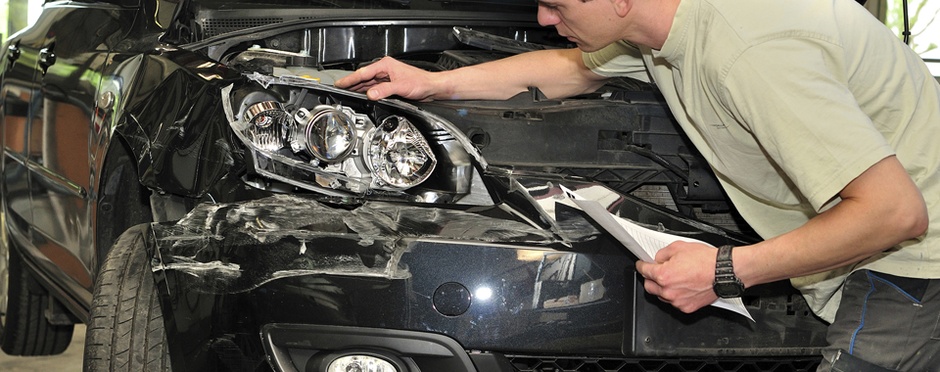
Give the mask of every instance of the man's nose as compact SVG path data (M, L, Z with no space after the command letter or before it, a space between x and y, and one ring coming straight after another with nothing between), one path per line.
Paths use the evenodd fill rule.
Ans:
M537 17L538 23L542 26L553 26L559 23L559 18L555 12L555 11L548 9L545 7L540 5L538 8Z

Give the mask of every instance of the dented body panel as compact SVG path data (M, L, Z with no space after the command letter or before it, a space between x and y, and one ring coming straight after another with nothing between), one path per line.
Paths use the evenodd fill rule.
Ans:
M632 266L636 258L577 211L554 202L563 200L560 177L505 180L519 186L514 193L519 198L555 208L541 213L555 226L547 229L528 223L506 198L507 204L486 209L463 208L443 209L370 202L360 204L280 196L233 204L202 204L177 223L152 225L153 268L168 314L168 330L175 340L174 351L193 370L254 366L265 359L257 350L257 330L263 326L308 324L428 332L455 338L466 349L525 354L555 353L642 357L678 355L703 357L744 345L738 356L794 355L806 352L805 345L769 337L782 333L795 340L823 337L810 319L791 318L786 324L769 324L765 320L778 317L787 305L771 300L752 310L757 324L718 309L704 309L691 324L675 318L678 313L644 294ZM629 197L612 201L612 210L655 229L721 244L741 242L720 230L703 230L699 223L670 215ZM708 336L719 330L722 335L736 335L736 339ZM571 189L591 186L571 181Z
M233 173L233 147L227 140L227 125L221 109L221 97L219 92L226 79L237 79L240 75L202 57L186 51L157 49L150 53L136 56L114 66L114 73L106 78L111 82L105 85L116 87L116 94L125 101L121 115L112 122L111 135L119 135L126 141L138 160L139 174L143 184L156 190L192 198L201 197L226 174Z

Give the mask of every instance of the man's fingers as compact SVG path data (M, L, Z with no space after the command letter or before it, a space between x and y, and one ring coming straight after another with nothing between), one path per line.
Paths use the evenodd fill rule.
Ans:
M679 249L676 244L671 244L659 250L656 254L654 258L657 263L663 263L670 260L678 251Z
M653 264L642 261L637 261L635 266L637 271L640 275L646 279L651 279Z
M357 84L353 85L349 87L341 87L337 85L337 87L350 90L351 91L360 92L364 92L366 91L373 86L377 84L376 82L372 81L368 81L366 82L361 82Z
M390 93L390 82L382 82L374 80L370 80L357 83L351 86L347 87L340 86L338 80L336 85L337 87L357 92L365 93L370 100L378 100L392 95L394 93Z
M393 96L398 96L406 99L419 100L430 100L432 95L429 84L428 72L403 63L389 57L385 57L377 62L361 68L346 76L334 82L334 86L366 94L370 100L378 100Z
M374 84L378 81L389 81L389 75L385 70L381 68L383 66L377 63L363 67L335 81L334 86L343 89L348 89L356 91L361 91L361 89L356 89L365 84Z
M648 279L644 281L644 288L646 292L652 295L657 297L661 302L672 304L674 300L666 295L665 289L653 280Z
M382 83L378 83L371 87L366 91L367 97L371 100L377 100L388 97L398 93L394 91L395 83L391 82L384 82Z
M649 293L656 296L660 296L662 293L662 287L661 287L655 282L651 280L645 280L644 283L644 289Z
M710 250L698 249L688 243L681 243L677 242L664 248L657 253L655 262L649 262L637 261L636 266L637 272L644 277L644 289L652 295L686 313L690 313L713 302L716 297L712 291L711 284L713 269L706 270L706 275L702 273L701 263L707 261L704 257L713 257L714 253Z
M355 88L364 83L360 69L353 72L339 79L334 82L334 86L343 89L357 90Z
M649 293L657 296L661 294L663 289L657 281L653 277L654 268L658 265L641 261L637 261L636 266L637 271L644 279L644 287L647 291Z

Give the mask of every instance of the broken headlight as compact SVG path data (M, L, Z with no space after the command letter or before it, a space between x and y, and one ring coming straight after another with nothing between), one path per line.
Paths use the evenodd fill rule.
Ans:
M420 202L491 204L474 165L483 162L467 139L449 123L404 103L392 101L372 102L359 95L298 78L279 78L256 74L250 78L254 83L226 89L224 102L230 123L237 136L251 152L252 172L262 178L251 183L255 187L272 188L273 183L286 184L333 196L382 196Z

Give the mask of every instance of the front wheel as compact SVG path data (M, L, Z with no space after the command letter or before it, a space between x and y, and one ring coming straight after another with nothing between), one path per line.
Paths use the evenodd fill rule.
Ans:
M108 254L96 281L90 319L86 332L84 362L84 371L171 371L163 318L143 240L149 231L148 225L142 224L130 228L119 237Z

